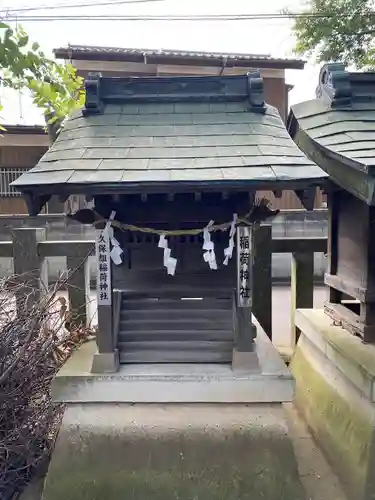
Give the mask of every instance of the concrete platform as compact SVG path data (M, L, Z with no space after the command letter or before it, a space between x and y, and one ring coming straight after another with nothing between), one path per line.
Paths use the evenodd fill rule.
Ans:
M43 500L157 500L255 500L307 500L300 480L293 447L282 402L292 400L294 385L292 376L264 332L259 328L255 354L249 357L249 365L245 373L233 371L230 365L123 365L118 373L110 375L97 375L90 373L91 363L95 348L93 344L86 344L74 355L57 376L53 386L54 399L67 405L45 483Z
M332 320L321 310L300 310L296 312L295 322L301 332L295 354L290 365L296 380L296 389L295 404L303 415L314 436L331 463L334 471L340 479L347 495L350 500L375 500L375 400L374 396L375 370L375 346L365 345L357 338L338 326L334 326Z
M280 403L292 400L294 388L293 377L268 338L263 331L259 330L254 353L250 356L248 370L233 371L231 365L210 364L156 364L122 365L116 374L91 374L92 358L96 351L95 340L85 344L75 353L58 374L52 385L52 393L55 401L69 403L105 403L265 403Z

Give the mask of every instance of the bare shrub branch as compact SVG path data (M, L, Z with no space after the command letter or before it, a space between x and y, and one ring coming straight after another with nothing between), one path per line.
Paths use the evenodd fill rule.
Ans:
M22 288L22 279L13 277L0 283L0 498L6 500L14 499L16 494L22 491L36 470L47 462L55 439L63 409L61 405L57 405L52 402L50 391L51 382L56 373L68 358L73 350L84 342L92 332L84 327L72 327L70 332L61 333L66 323L66 306L62 311L61 291L66 288L69 279L69 274L41 295L30 296L23 302L29 306L21 307L17 312L15 296Z

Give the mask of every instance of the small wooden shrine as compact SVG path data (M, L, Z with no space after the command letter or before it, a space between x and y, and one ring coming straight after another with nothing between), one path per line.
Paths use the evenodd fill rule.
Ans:
M337 63L325 65L321 70L316 99L293 106L289 119L289 130L296 143L305 153L328 173L334 184L330 187L328 195L329 215L329 249L328 253L329 265L325 280L329 288L329 299L325 306L326 313L350 332L361 337L366 342L375 342L375 73L351 73L345 70L345 65Z
M252 352L255 332L251 325L253 234L258 224L275 214L264 200L256 201L256 190L294 190L307 209L312 209L316 190L326 179L326 174L300 151L290 137L276 109L265 103L262 77L256 72L246 76L224 77L106 78L93 73L86 82L86 103L83 110L68 120L58 138L36 167L21 176L13 185L23 192L31 215L39 213L51 195L84 194L94 207L71 215L82 222L95 224L97 231L96 247L98 295L98 354L93 369L99 371L115 371L118 360L123 363L231 363L238 353Z

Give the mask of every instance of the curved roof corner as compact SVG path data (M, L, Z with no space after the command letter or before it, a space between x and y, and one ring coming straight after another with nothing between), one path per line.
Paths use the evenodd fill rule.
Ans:
M292 106L288 120L288 130L298 147L328 173L334 182L351 192L368 204L375 205L375 72L348 72L342 63L324 65L321 70L315 99Z

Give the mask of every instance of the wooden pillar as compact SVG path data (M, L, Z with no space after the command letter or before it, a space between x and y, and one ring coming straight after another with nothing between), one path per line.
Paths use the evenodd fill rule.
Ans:
M328 208L328 231L327 254L328 264L327 269L327 273L334 276L337 274L338 258L338 254L339 250L338 245L338 235L339 213L338 206L337 204L340 193L336 191L327 194ZM339 304L343 298L342 292L332 287L329 287L329 303Z
M46 233L44 228L19 228L12 231L13 252L14 278L17 311L31 310L34 304L39 300L42 293L47 292L48 288L48 276L46 260L39 255L38 248L38 243L46 240Z
M259 323L266 333L268 337L272 340L272 224L265 224L254 229L254 256L253 279L253 298L252 311Z
M297 343L300 333L299 329L295 326L294 319L296 309L305 308L313 308L314 275L314 252L297 252L292 254L291 277L291 314L292 336L292 343L293 347Z
M72 323L76 326L88 326L91 319L89 316L90 290L90 278L89 259L86 257L84 258L72 255L67 255L67 267L69 274L68 292Z
M112 273L112 263L110 255L110 239L108 230L103 228L96 230L96 252L97 274L96 278L98 323L97 340L98 352L93 361L92 371L99 373L112 373L117 371L119 367L118 351L114 341L113 306Z
M238 352L252 352L254 345L254 329L252 323L252 308L253 286L253 261L254 257L253 246L253 227L242 225L237 227L237 291L236 304L237 314L235 346Z
M110 243L108 231L104 230L96 230L96 251L97 275L96 279L98 312L98 326L97 341L99 353L108 353L114 351L113 336L112 305L113 301L112 292L112 265L110 255Z

